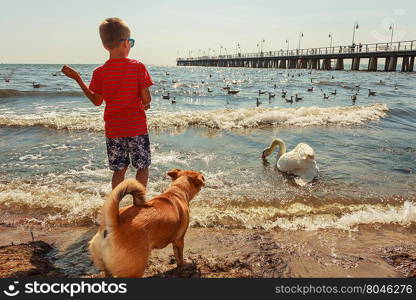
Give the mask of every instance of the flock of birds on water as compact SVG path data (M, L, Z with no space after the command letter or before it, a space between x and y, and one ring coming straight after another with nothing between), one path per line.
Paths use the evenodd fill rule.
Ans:
M288 91L284 89L281 89L281 96L285 102L292 104L295 102L303 101L305 97L301 97L297 92L295 95L288 96ZM268 96L269 104L276 96L276 92L270 92L265 90L258 90L258 95L255 102L257 108L263 103L259 98L264 95ZM357 100L360 92L360 85L356 85L350 90L352 91L351 100L354 106ZM163 90L162 99L170 100L171 104L176 104L176 97L172 96L170 92L166 92L165 87ZM320 88L320 91L324 100L329 100L333 96L337 96L337 91L336 89L328 93L328 94ZM240 90L231 88L229 84L225 85L227 86L221 88L226 92L227 95L234 95L239 94ZM302 73L292 74L288 73L286 77L290 77L294 78L296 76L300 77L305 75ZM368 97L376 96L376 92L368 88ZM32 82L32 88L38 88L42 87L41 83ZM315 92L315 87L311 87L307 88L307 92L311 93ZM215 90L209 87L207 89L207 93L211 93ZM6 83L10 83L10 78L6 77L4 79ZM274 91L278 88L276 82L273 86ZM51 73L52 76L57 76L59 72ZM175 84L179 81L173 79L171 83ZM234 85L239 83L235 80L231 81ZM311 78L309 83L314 84L313 78ZM384 83L381 79L379 82L380 85L384 85ZM312 75L312 70L306 74ZM167 76L171 75L167 72L165 72L166 77ZM336 78L331 74L331 80ZM395 90L399 89L398 88L397 83L395 86ZM209 74L209 78L212 78L212 74ZM201 81L202 84L205 84L205 81ZM222 79L227 82L225 77ZM226 103L229 104L228 98Z
M261 100L261 96L267 96L270 103L276 96L277 83L275 83L272 88L273 88L273 92L265 90L258 90L258 95L255 99L255 104L257 108L264 103ZM281 96L285 102L292 104L295 102L303 101L305 97L301 97L299 93L294 93L296 94L288 96L288 91L284 89L281 89ZM361 85L354 85L351 89L352 94L350 97L353 105L355 105L361 90ZM319 89L324 100L328 100L337 95L337 90L335 89L327 93L323 89ZM172 96L170 92L163 88L162 99L170 100L172 104L176 104L176 97ZM226 95L235 95L241 91L231 87L229 83L221 89L226 92ZM306 75L303 73L292 74L288 73L286 77L290 77L294 78L296 76L300 77ZM371 89L368 89L368 97L375 97L377 92ZM309 93L314 93L316 89L313 85L305 90ZM215 90L209 87L207 89L207 93L211 93ZM238 84L238 80L233 80L230 82L234 85ZM313 77L310 80L311 85L315 84L320 82L314 82ZM384 85L385 83L382 79L377 83L380 85ZM172 80L173 85L179 82L176 80ZM228 82L225 77L223 77L223 82ZM170 73L166 72L165 75L170 77ZM312 70L306 74L312 75ZM203 79L200 83L204 84L206 83ZM396 83L395 90L398 90L398 86ZM331 75L331 80L336 78L332 75ZM209 74L209 78L212 78L212 74ZM198 92L194 91L194 95ZM229 102L227 98L227 105Z

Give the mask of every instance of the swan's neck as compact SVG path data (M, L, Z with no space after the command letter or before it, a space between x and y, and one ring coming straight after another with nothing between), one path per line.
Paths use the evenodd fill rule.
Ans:
M279 147L279 152L277 157L279 158L284 154L286 153L286 148L285 144L282 140L278 139L275 139L272 143L270 147L271 152L273 152L278 145Z

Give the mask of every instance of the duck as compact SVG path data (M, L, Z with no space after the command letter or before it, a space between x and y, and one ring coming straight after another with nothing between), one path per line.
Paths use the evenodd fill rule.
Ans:
M275 83L273 88L276 89L277 87L277 85Z
M171 104L176 104L176 97L172 97L174 98L171 100Z
M303 100L303 97L298 97L298 94L295 94L295 101L297 102Z
M7 83L11 82L10 81L10 79L6 78L5 81Z
M214 91L211 89L209 87L207 91L210 93L212 93Z
M52 73L52 76L57 76L57 73Z
M323 99L329 99L329 95L327 96L325 92L323 95Z
M240 92L238 91L240 90L232 90L228 89L227 93L230 94L234 95Z
M265 160L267 156L272 154L277 146L279 146L279 151L277 157L277 161L276 166L279 171L295 176L295 182L300 186L304 186L314 180L318 175L318 167L315 158L314 148L305 143L299 143L293 150L288 152L285 143L280 139L278 138L273 140L273 141L269 147L263 150L261 158Z
M334 90L335 91L330 93L333 95L337 95L337 90Z
M259 98L256 98L256 107L259 107L262 103L263 102L259 101Z
M293 97L292 95L290 99L285 98L285 99L287 103L291 103L292 105L293 101Z
M282 98L285 98L287 94L287 91L284 91L282 88Z
M222 88L224 90L229 90L230 88L228 84L227 86Z
M178 82L177 80L172 80L173 85L174 84Z
M40 88L40 84L38 83L32 82L33 88Z
M357 99L357 94L353 94L351 97L351 99L354 106Z
M168 91L167 95L162 95L162 98L168 100L170 100L170 94Z
M268 98L269 96L269 100L273 98L275 98L275 94L269 93Z
M369 98L371 96L376 96L376 91L371 91L371 89L367 90L369 91L368 94Z
M313 92L314 88L315 87L310 87L312 88L308 88L307 91L309 92Z
M260 90L258 91L259 95L267 94L266 93L266 91L262 91Z

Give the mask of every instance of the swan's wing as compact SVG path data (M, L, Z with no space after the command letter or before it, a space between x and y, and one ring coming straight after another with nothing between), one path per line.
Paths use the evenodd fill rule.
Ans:
M312 164L315 164L314 157L314 151L309 145L301 143L296 146L295 149L282 155L277 162L277 166L280 171L288 173L295 174L294 172L298 170L308 169L312 167Z
M297 184L301 186L303 186L313 181L316 176L317 178L318 174L318 169L317 165L315 161L314 161L310 164L309 168L297 170L294 174L298 176L294 179Z
M307 144L303 143L299 143L291 152L294 152L298 154L299 155L299 159L306 159L310 158L314 159L314 155L315 156L313 148Z
M284 154L280 157L277 163L277 167L280 171L285 172L291 174L295 171L301 167L301 162L297 153L296 153L292 151Z

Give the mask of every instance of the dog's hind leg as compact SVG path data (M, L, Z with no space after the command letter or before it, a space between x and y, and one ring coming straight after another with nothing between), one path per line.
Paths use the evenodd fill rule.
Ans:
M180 266L184 265L183 253L184 243L184 237L181 237L181 238L177 240L172 243L173 247L173 249L176 261L178 266Z

